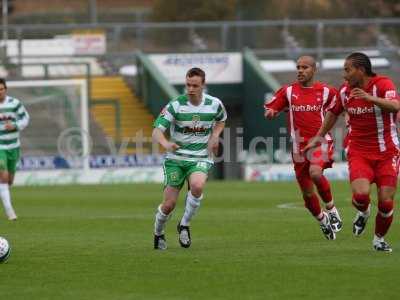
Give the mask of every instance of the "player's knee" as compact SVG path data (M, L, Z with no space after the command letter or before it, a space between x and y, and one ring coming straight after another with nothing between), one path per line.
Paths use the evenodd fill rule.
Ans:
M387 200L382 200L378 201L378 206L379 214L384 217L390 217L393 213L394 206L394 202L393 199L385 199Z
M204 183L200 182L193 182L195 183L191 183L190 188L192 195L197 198L200 197L201 197L202 193L203 193Z
M310 173L309 171L310 177L314 183L319 183L321 179L322 173L322 171L318 169L310 169Z
M192 195L196 198L200 198L202 195L202 189L194 189L192 190L191 191Z
M168 215L169 214L174 210L176 203L175 201L170 201L166 200L162 205L162 212Z
M355 195L369 195L369 189L370 189L369 185L363 186L365 185L361 185L357 186L353 186L352 188L353 196L353 199Z
M303 198L305 201L306 202L308 201L306 200L313 196L314 191L312 190L304 190L302 191L303 197Z
M379 191L378 196L378 200L379 202L388 200L393 199L395 192L395 190L390 190L382 191L383 190Z
M9 183L9 177L7 172L0 172L0 183Z
M321 167L313 165L311 165L309 170L308 172L313 183L318 184L320 182L322 174L323 171Z
M164 213L168 214L173 211L176 205L176 201L175 197L169 197L167 196L162 204L162 209Z

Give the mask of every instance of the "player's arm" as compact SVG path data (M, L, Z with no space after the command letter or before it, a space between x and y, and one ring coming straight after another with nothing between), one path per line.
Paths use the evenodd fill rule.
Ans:
M20 131L27 127L27 126L29 123L30 118L28 113L22 103L21 103L17 106L16 117L16 118L14 122L9 122L5 124L5 129L8 130L14 130L16 129Z
M338 94L334 95L325 115L324 120L319 130L315 136L311 139L309 141L305 147L304 146L303 152L305 152L312 148L316 147L325 141L325 135L332 129L336 122L340 114L343 113L344 109L343 105L340 99L340 95Z
M28 123L29 125L30 117L27 111L21 102L21 107L17 110L17 114L16 125L18 130L20 131L27 127Z
M165 136L164 132L159 128L154 128L152 134L152 138L154 142L158 143L164 148L168 151L174 151L180 147L175 143L168 141L168 140Z
M322 138L332 129L336 122L338 118L339 117L330 111L328 111L322 124L322 125L316 135L316 137L320 137Z
M152 138L153 142L159 143L160 145L168 151L174 151L180 147L175 143L171 142L167 139L165 135L165 131L169 128L171 124L175 119L175 112L172 104L170 102L161 112L157 118L154 123L154 128L152 134Z
M288 106L288 103L286 95L286 85L278 90L270 101L267 100L264 105L264 117L268 119L272 119L274 118L282 111Z
M397 99L397 94L394 86L392 87L387 88L389 89L385 89L385 92L384 97L380 97L371 95L365 91L359 88L353 88L350 94L350 97L359 98L365 99L366 101L371 102L375 105L379 107L383 110L389 112L398 112L400 109L400 102L398 98Z
M219 137L223 131L225 127L225 122L227 118L227 114L226 110L224 106L221 102L218 108L217 114L215 118L215 122L212 131L211 135L208 142L208 153L214 153L216 156L218 152L219 142Z
M328 111L325 116L324 120L319 130L315 136L311 139L310 140L306 146L304 147L303 152L305 152L312 148L314 148L321 144L325 142L325 135L332 129L336 122L338 118L338 116L333 113L329 111Z
M225 127L225 122L223 121L217 122L219 121L217 121L214 126L210 137L208 143L208 153L214 153L216 156L218 152L219 141L219 138Z

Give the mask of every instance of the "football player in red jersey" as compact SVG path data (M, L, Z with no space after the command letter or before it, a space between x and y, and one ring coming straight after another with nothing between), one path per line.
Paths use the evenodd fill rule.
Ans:
M302 192L305 206L320 223L321 229L327 239L332 240L336 238L336 232L340 231L342 227L342 222L333 200L329 182L323 174L323 169L332 167L333 146L332 139L329 133L325 134L328 142L315 149L306 153L302 152L303 147L307 144L308 140L316 135L323 121L326 109L337 94L336 90L323 83L314 81L314 75L316 71L316 64L314 58L310 56L302 56L297 61L297 81L289 85L285 85L277 91L271 101L265 103L265 118L272 119L280 112L286 109L288 110L288 124L293 145L292 154L296 178ZM326 212L321 209L320 201L314 190L314 185L316 186L318 193L326 207Z
M338 99L331 104L323 124L317 134L305 148L309 149L316 146L324 135L330 130L335 123L338 115L345 111L349 114L348 150L347 154L352 191L353 195L352 202L357 210L356 216L353 222L353 232L357 237L363 232L370 214L370 187L372 183L376 183L378 191L378 211L375 221L375 234L373 240L373 248L378 251L391 252L391 247L384 239L393 219L394 198L397 182L399 155L398 140L396 122L396 115L400 108L400 104L395 85L388 77L376 75L372 70L370 58L362 53L352 53L346 58L344 66L344 77L346 82L340 89Z

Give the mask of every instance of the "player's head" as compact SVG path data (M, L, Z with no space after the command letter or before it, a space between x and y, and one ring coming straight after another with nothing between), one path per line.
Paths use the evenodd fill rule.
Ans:
M0 78L0 100L3 100L5 98L7 89L6 80L4 78Z
M361 87L366 77L372 77L376 75L372 70L371 62L369 58L365 53L355 52L346 57L344 65L344 79L348 82L351 87Z
M189 98L194 99L199 99L199 97L201 97L205 83L205 73L202 69L198 68L191 68L186 74L186 90L189 97Z
M310 56L302 56L298 58L296 66L297 70L297 80L300 84L304 86L308 86L312 84L315 72L316 72L316 63L314 58Z

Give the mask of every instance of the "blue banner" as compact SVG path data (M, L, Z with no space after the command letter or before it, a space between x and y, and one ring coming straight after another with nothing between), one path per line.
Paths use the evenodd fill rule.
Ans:
M143 154L141 155L133 154L131 155L122 155L118 156L112 155L92 155L89 159L90 168L121 168L138 167L161 166L164 159L164 154L155 155ZM18 166L18 170L44 170L67 169L74 169L82 167L82 158L67 158L60 156L22 156Z

